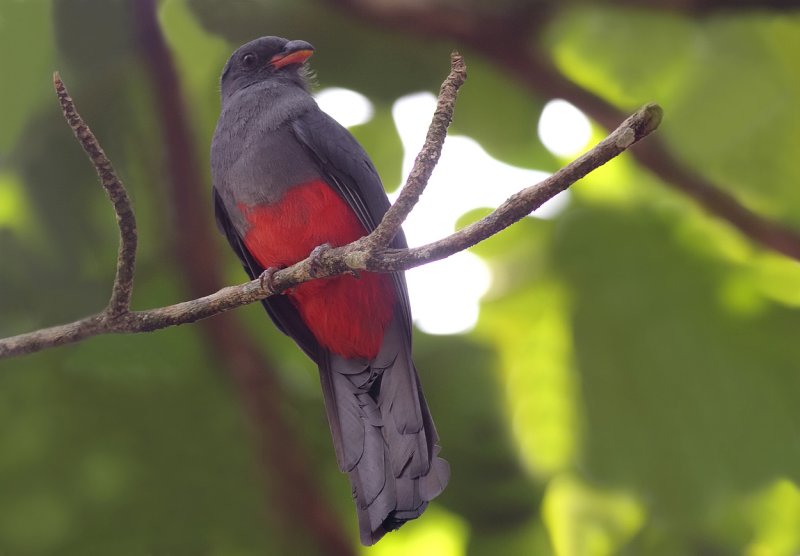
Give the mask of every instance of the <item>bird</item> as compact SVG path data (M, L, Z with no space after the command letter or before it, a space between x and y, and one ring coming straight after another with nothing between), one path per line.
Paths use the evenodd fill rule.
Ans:
M390 205L377 170L364 150L351 133L319 108L311 93L309 58L315 50L308 42L266 35L237 48L224 66L220 80L221 108L211 147L212 196L217 224L251 279L262 278L326 248L342 246L368 234L379 223ZM408 521L419 517L447 485L450 475L449 463L439 456L441 447L412 357L412 323L407 286L403 272L383 273L362 272L314 280L263 300L267 313L279 330L289 336L317 365L338 467L349 476L356 508L361 544L371 545ZM401 230L389 245L398 249L408 246Z

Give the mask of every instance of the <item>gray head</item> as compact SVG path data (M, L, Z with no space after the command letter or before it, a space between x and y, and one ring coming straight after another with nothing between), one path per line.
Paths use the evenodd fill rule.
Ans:
M309 43L299 40L290 41L280 37L267 36L249 42L237 49L226 63L221 78L221 96L225 98L242 89L261 82L293 83L303 88L307 87L305 62L313 54L314 48Z

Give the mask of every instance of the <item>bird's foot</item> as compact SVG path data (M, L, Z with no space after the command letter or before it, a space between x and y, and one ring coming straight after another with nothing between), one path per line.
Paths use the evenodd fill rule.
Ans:
M308 257L310 265L309 271L312 277L316 277L323 271L322 257L324 253L332 248L331 244L325 243L314 248Z
M274 274L280 270L285 267L269 267L260 274L259 278L259 282L261 289L270 294L273 295L277 293L274 282Z

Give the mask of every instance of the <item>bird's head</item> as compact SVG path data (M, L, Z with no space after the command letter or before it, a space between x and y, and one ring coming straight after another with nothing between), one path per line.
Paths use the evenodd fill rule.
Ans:
M286 82L295 83L303 87L307 86L305 62L314 52L313 46L305 41L297 40L290 41L280 37L267 36L248 42L236 50L225 65L221 78L221 90L223 99L244 88L262 82Z

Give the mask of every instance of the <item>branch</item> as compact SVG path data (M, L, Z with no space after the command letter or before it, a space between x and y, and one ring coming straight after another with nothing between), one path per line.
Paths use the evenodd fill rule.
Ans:
M133 284L137 243L137 233L135 216L125 188L95 136L80 116L58 72L54 72L53 77L54 86L64 116L81 146L87 154L96 170L102 185L112 203L116 216L120 234L120 238L115 279L113 284L111 297L104 314L110 317L124 314L129 310Z
M197 321L265 298L308 281L354 271L390 272L404 270L441 259L472 246L497 233L525 216L590 172L617 156L654 131L661 121L662 111L658 105L650 104L637 111L595 147L542 182L516 193L486 217L438 241L415 248L396 249L374 246L374 234L379 230L387 230L378 238L381 242L391 235L396 217L401 223L421 193L435 163L430 163L429 153L440 151L446 135L446 126L441 118L434 117L423 152L418 156L411 174L419 179L409 179L399 197L410 199L410 204L390 212L392 220L384 220L371 234L348 245L324 251L312 261L308 258L273 274L272 289L263 288L259 280L224 288L210 295L182 303L144 311L124 311L120 314L105 311L78 321L0 340L0 359L75 342L100 334L146 332ZM452 114L457 88L442 87L437 113ZM452 56L453 73L464 75L463 60L458 56ZM84 125L68 98L64 98L78 122Z

